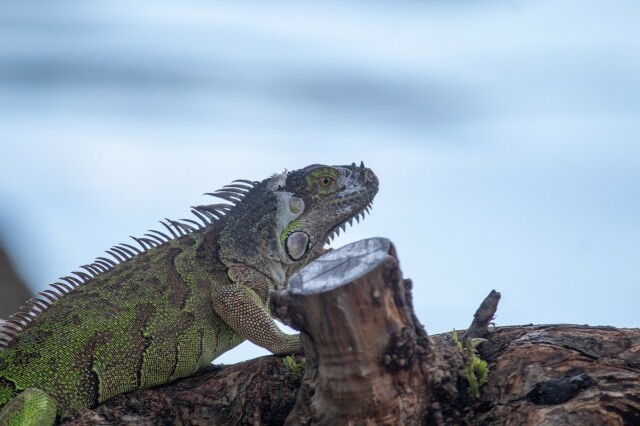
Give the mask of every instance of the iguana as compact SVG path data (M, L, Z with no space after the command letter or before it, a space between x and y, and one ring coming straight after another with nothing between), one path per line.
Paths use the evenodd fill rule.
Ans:
M237 180L212 194L231 203L196 206L191 210L201 222L191 219L161 221L168 232L151 231L140 238L133 237L139 246L121 244L106 251L110 257L99 257L73 276L66 276L31 300L0 327L0 408L0 424L54 424L57 417L88 407L92 407L116 395L169 382L195 373L220 355L246 339L276 354L288 354L301 351L299 336L282 333L270 316L268 308L269 292L286 287L288 277L324 252L324 245L349 223L365 215L378 189L378 179L370 169L355 163L349 166L312 165L299 170L275 175L262 181Z

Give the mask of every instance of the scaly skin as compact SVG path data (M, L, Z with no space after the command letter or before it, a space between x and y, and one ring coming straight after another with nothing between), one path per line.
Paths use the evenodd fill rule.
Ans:
M134 256L128 254L134 247L123 245L111 252L117 263L106 258L85 268L90 274L79 273L82 282L74 277L66 277L50 293L42 293L0 329L0 408L0 424L51 424L55 417L98 404L116 395L169 382L195 373L223 353L247 339L277 354L301 352L298 335L287 335L279 330L268 311L269 292L286 287L288 277L322 253L324 243L370 204L378 189L378 180L370 169L354 165L333 167L316 165L256 182L240 181L214 194L235 204L195 207L196 213L206 224L200 229L187 230L188 224L172 222L167 228L175 237L160 237L161 243L148 238L141 240L143 252Z

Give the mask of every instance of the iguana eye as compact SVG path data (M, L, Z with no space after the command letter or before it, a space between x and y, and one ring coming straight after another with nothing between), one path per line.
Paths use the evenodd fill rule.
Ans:
M317 181L320 186L325 188L330 186L334 181L334 179L330 177L326 176L321 176L323 177L319 177Z

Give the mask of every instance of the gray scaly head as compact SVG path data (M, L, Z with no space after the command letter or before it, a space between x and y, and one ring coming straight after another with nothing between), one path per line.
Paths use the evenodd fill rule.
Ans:
M221 259L227 266L240 265L250 266L270 278L277 288L286 285L286 278L323 252L323 246L355 219L359 221L368 210L378 190L378 180L375 174L362 163L359 167L354 163L349 166L312 165L302 169L277 175L258 183L245 196L245 202L239 203L228 217L221 235Z

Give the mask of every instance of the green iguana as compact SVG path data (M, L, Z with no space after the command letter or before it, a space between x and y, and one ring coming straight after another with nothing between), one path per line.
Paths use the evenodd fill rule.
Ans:
M106 251L112 258L100 257L73 276L66 276L31 300L0 327L0 421L2 425L53 424L59 416L87 407L92 407L119 394L162 384L191 375L246 339L276 354L288 354L302 351L298 335L287 335L277 327L268 310L269 292L286 287L289 276L325 251L324 244L355 218L363 217L378 190L378 179L369 168L354 165L348 166L311 165L303 169L273 176L260 182L239 180L212 194L232 203L197 206L192 211L203 224L191 219L160 221L169 232L151 231L141 238L134 238L139 246L121 244Z

